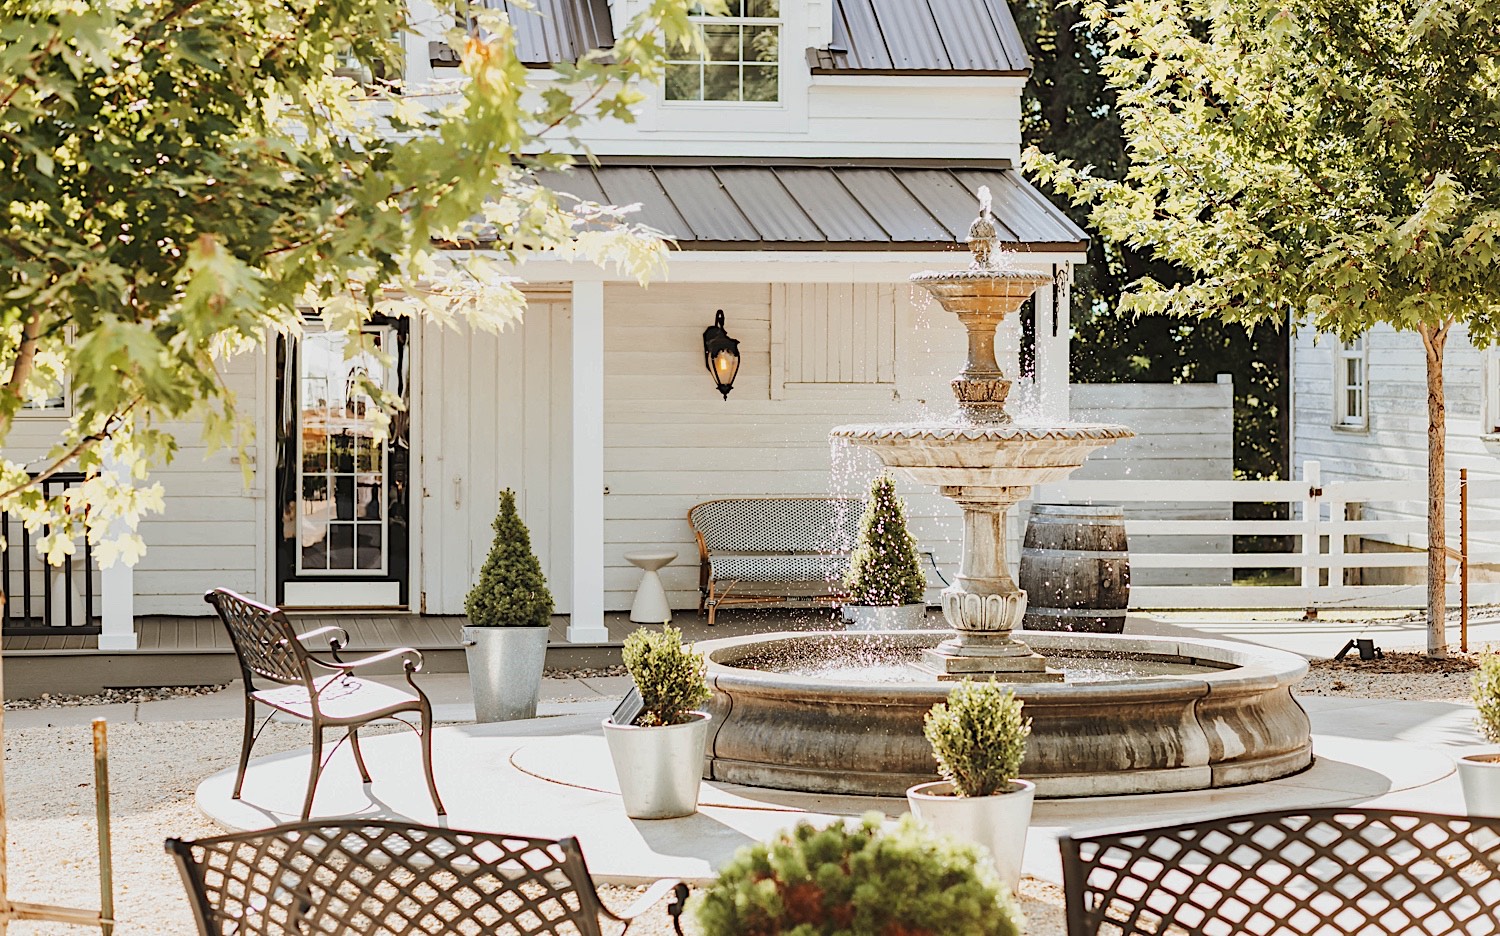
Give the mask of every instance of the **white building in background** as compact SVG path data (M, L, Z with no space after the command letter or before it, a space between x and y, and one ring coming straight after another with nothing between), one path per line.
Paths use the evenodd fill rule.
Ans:
M338 336L311 333L297 344L229 361L226 376L257 429L248 472L228 453L207 454L194 426L181 426L182 451L155 475L166 488L166 510L141 525L149 551L133 574L135 614L204 614L203 591L221 585L289 608L462 613L463 598L488 547L498 490L514 487L573 641L603 641L603 612L628 607L640 573L622 558L640 547L677 549L678 559L661 572L674 607L693 607L698 599L698 557L684 516L699 501L742 495L822 495L861 484L831 475L828 430L843 422L893 418L951 405L948 380L961 358L962 328L915 303L906 279L915 271L966 264L958 244L976 213L975 188L989 185L1003 237L1025 265L1055 274L1036 299L1036 394L1055 415L1067 413L1070 270L1085 259L1086 235L1019 176L1021 93L1031 67L1009 10L1000 0L936 0L910 4L855 0L731 0L732 18L702 20L714 60L677 62L644 104L637 124L593 127L585 140L602 163L553 179L555 187L598 202L642 205L640 218L678 240L667 280L643 288L595 268L542 259L525 267L530 305L523 327L499 337L400 321L373 324L396 364L375 376L410 402L387 447L371 446L371 417L349 396L351 369L377 363L343 361ZM552 64L610 44L637 0L537 0L534 11L513 7L523 58L543 84ZM1174 471L1228 477L1231 448L1223 408L1202 430L1167 417L1135 444L1142 453L1186 445ZM947 503L928 491L908 491L916 533L944 566L957 563L958 535ZM703 332L720 310L743 358L734 390L723 400L704 367ZM418 3L429 36L408 37L409 83L451 76L441 17ZM41 445L56 432L48 411L36 411L12 432L10 445ZM1005 336L1006 354L1016 355L1018 325Z

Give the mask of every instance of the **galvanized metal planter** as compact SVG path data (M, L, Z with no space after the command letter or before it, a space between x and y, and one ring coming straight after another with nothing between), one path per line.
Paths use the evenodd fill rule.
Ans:
M485 627L465 626L461 630L474 701L476 721L480 723L535 718L549 634L549 627Z
M1013 780L1007 792L983 797L961 797L954 795L951 782L942 781L914 786L907 791L908 803L914 815L932 830L960 841L983 846L990 854L1000 878L1013 894L1017 892L1036 787L1029 781Z
M1457 760L1457 770L1462 787L1467 815L1475 817L1500 818L1500 752L1466 755Z
M634 819L663 819L684 817L696 813L699 789L704 769L705 748L711 715L696 711L692 721L677 725L654 727L618 725L606 718L603 723L604 733L616 772L627 816Z

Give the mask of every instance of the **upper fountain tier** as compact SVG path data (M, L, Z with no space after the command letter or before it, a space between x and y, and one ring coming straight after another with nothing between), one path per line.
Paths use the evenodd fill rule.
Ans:
M997 234L987 187L979 188L980 214L970 227L968 242L973 259L966 270L915 273L910 280L935 296L943 308L956 315L968 331L968 357L960 376L951 383L960 410L951 420L913 425L853 425L836 428L831 435L876 449L883 462L913 480L946 487L1021 487L1060 479L1079 466L1092 450L1134 435L1128 428L1117 425L1016 424L1004 408L1011 384L1000 371L995 354L995 329L1039 288L1052 280L1048 274L1011 268L1008 257L996 249Z

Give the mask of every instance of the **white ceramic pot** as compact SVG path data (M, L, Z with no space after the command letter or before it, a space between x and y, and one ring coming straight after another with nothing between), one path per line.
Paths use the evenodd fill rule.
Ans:
M478 723L534 718L536 714L550 627L484 627L464 626L461 631Z
M983 797L959 797L953 794L953 785L946 780L910 787L906 793L912 813L932 830L958 840L983 846L990 854L1000 878L1013 894L1017 892L1036 786L1027 780L1013 780L1009 792Z
M1468 754L1458 759L1457 766L1466 806L1468 816L1500 818L1500 753Z
M844 605L841 610L850 630L917 630L924 629L928 626L926 618L926 604L916 603L899 606L874 606Z
M696 812L711 715L694 711L692 720L678 725L651 727L619 725L606 718L603 723L604 733L616 773L627 816L634 819L664 819L684 817Z

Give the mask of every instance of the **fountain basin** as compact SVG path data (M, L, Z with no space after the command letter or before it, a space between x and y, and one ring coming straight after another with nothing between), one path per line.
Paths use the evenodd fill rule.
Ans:
M1110 425L1036 426L1008 423L986 425L955 423L927 425L850 425L834 428L830 437L875 450L883 463L914 482L949 487L1001 488L1030 486L1063 479L1081 465L1091 451L1135 435L1127 427Z
M1301 771L1312 764L1310 722L1291 692L1308 669L1305 660L1293 654L1228 642L1108 635L1024 632L1027 643L1045 655L1103 655L1136 659L1176 672L1083 682L1016 684L1033 727L1022 776L1037 783L1038 797L1067 797L1197 790L1265 781ZM911 786L938 778L922 731L923 715L953 687L936 681L876 682L851 675L786 673L754 668L768 659L847 656L904 659L940 643L947 631L832 633L758 635L706 642L697 647L706 653L714 719L703 776L718 781L806 792L900 796Z

